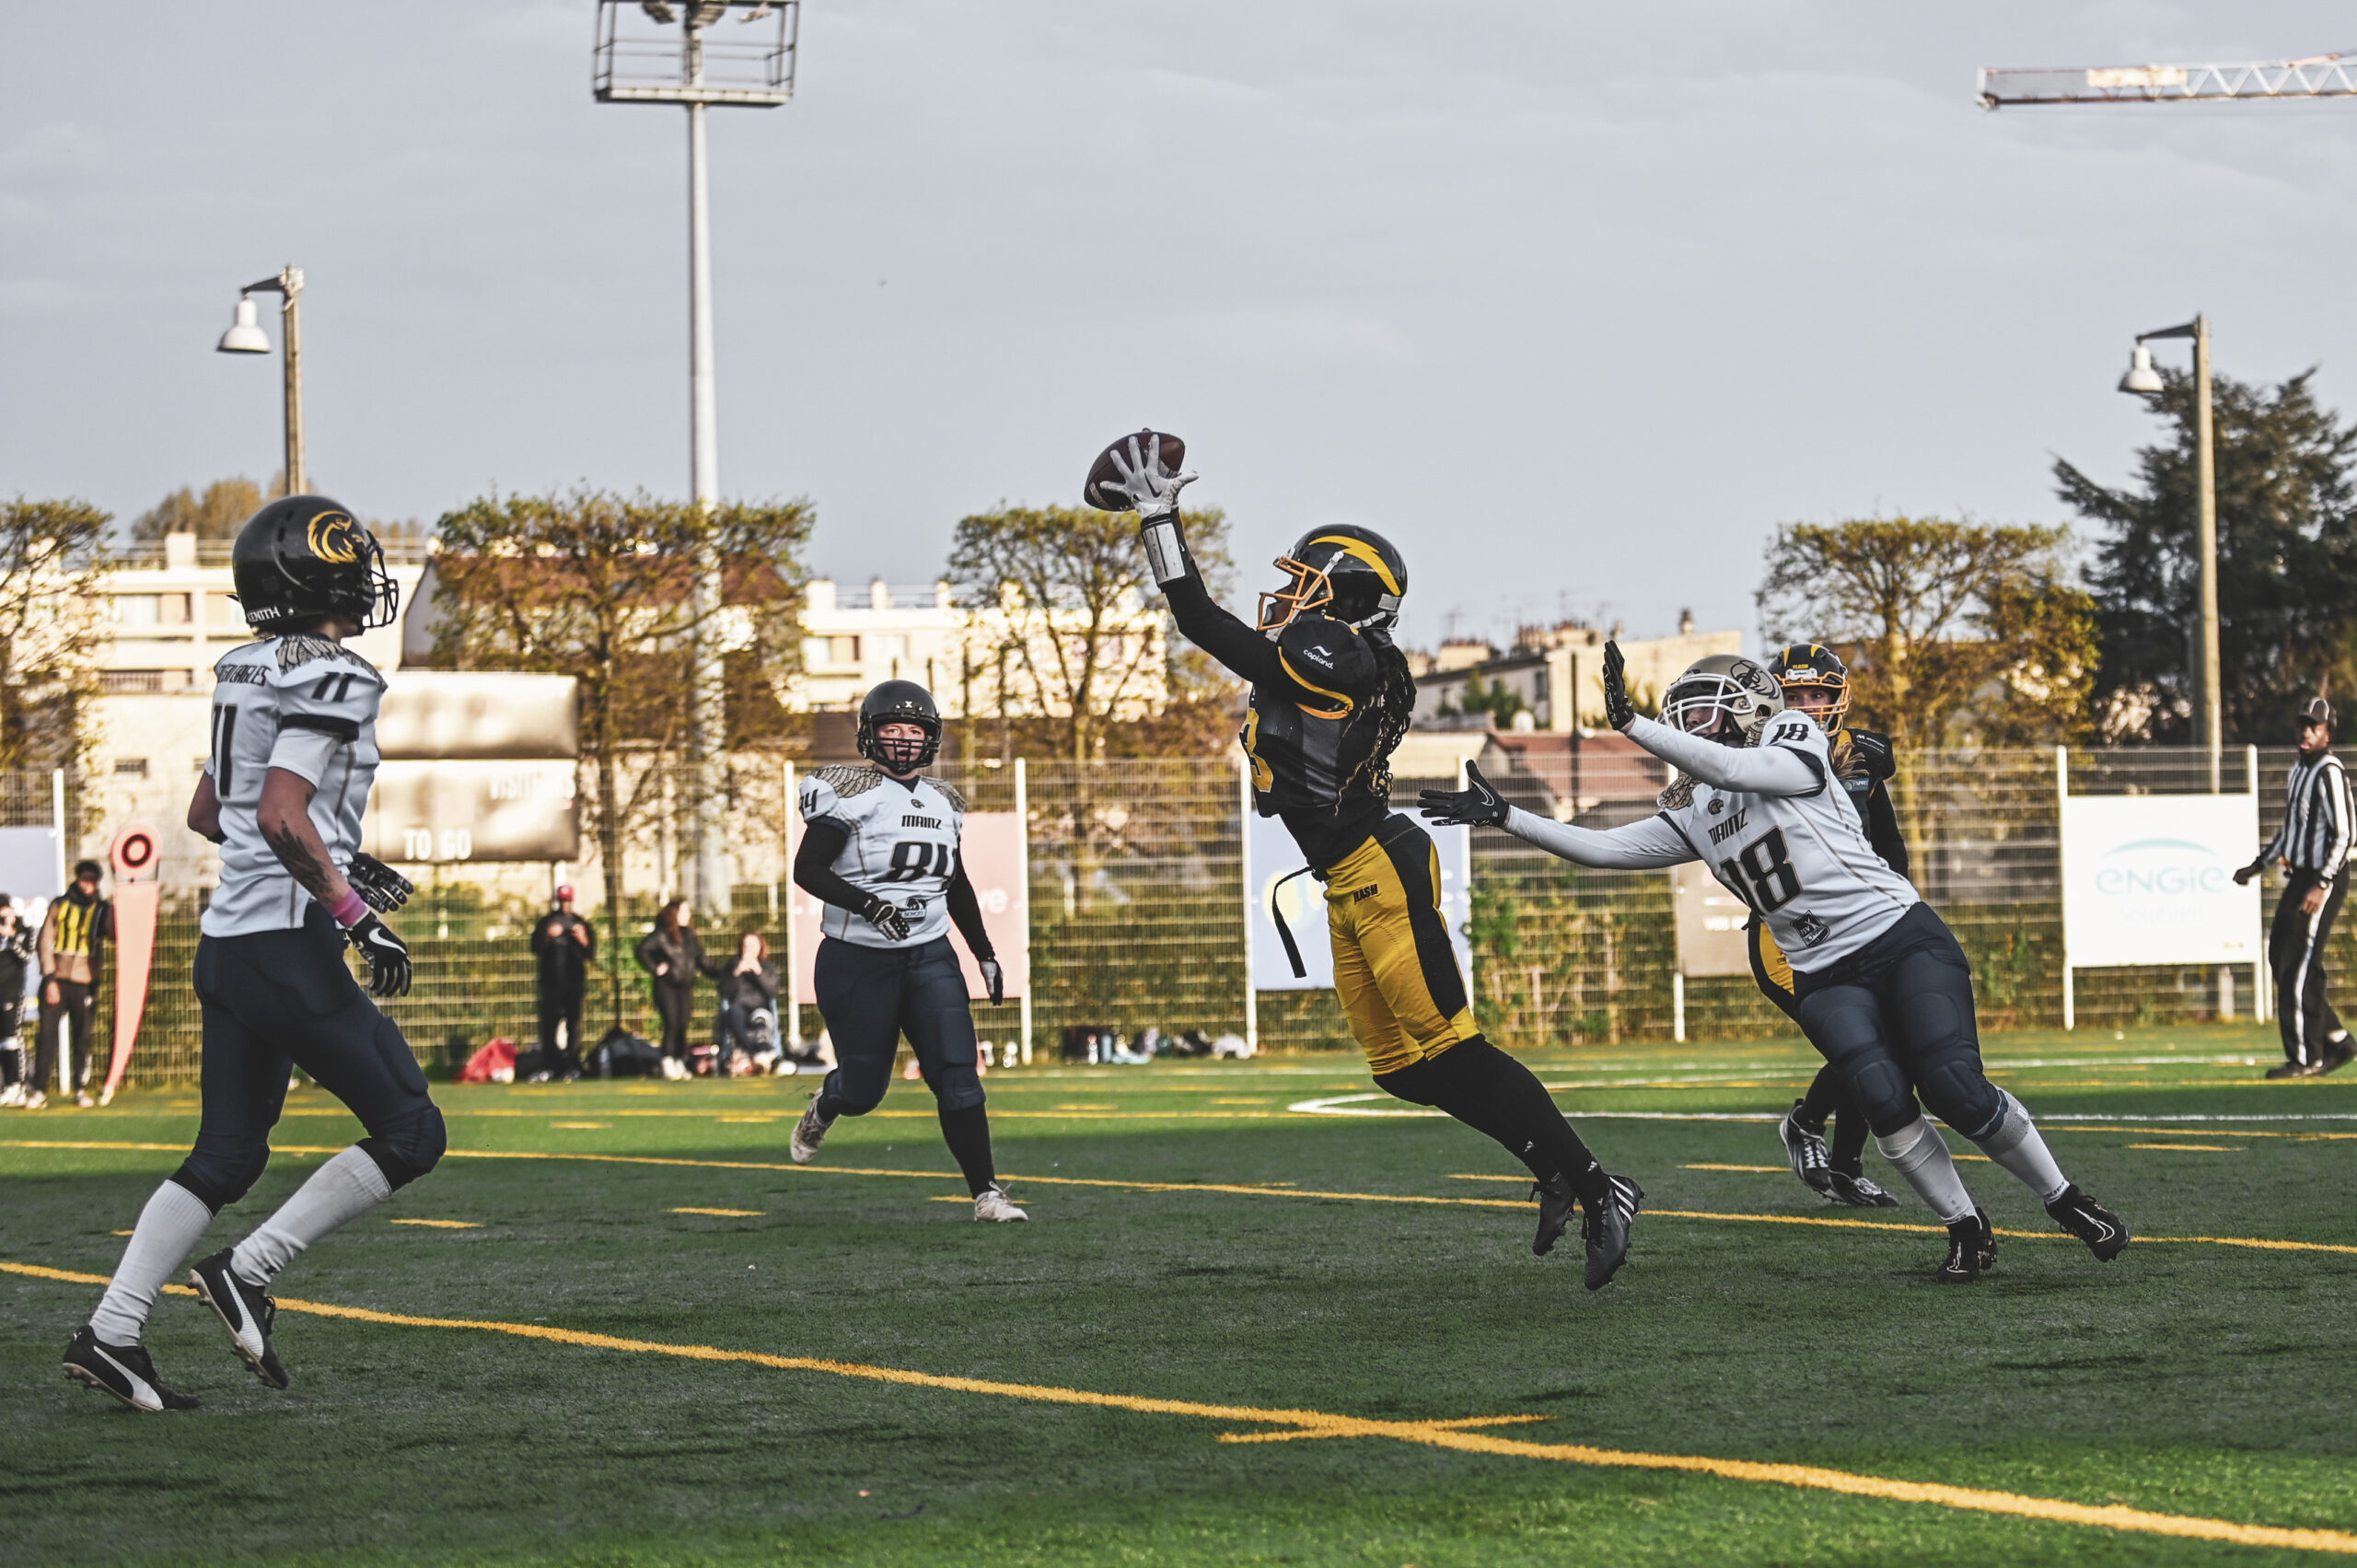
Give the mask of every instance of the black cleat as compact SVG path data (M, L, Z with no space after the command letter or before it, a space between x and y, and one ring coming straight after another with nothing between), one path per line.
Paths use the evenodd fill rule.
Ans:
M1798 1121L1802 1101L1795 1100L1794 1109L1780 1122L1779 1132L1794 1175L1816 1192L1829 1193L1831 1170L1826 1144L1821 1128L1812 1130Z
M2128 1227L2118 1217L2073 1183L2059 1197L2046 1206L2049 1214L2062 1228L2085 1242L2098 1260L2108 1261L2117 1257L2131 1240Z
M1898 1207L1898 1200L1864 1176L1831 1170L1825 1192L1827 1197L1835 1202L1859 1207Z
M1583 1227L1585 1254L1585 1287L1595 1292L1609 1283L1629 1254L1631 1226L1643 1203L1643 1189L1626 1177L1607 1176L1607 1196L1585 1208Z
M1533 1193L1539 1205L1538 1225L1532 1246L1534 1255L1544 1256L1550 1253L1568 1227L1571 1216L1577 1207L1577 1201L1566 1177L1559 1172L1547 1181L1535 1184Z
M238 1354L262 1381L281 1390L289 1387L291 1379L272 1349L271 1337L275 1317L275 1299L238 1277L231 1266L232 1249L223 1249L192 1266L190 1277L201 1300L213 1308L228 1331Z
M2323 1063L2310 1063L2287 1061L2267 1070L2263 1076L2269 1080L2281 1080L2316 1076L2328 1070Z
M1996 1253L1996 1240L1985 1212L1976 1209L1972 1214L1946 1225L1951 1243L1947 1258L1937 1272L1936 1278L1945 1283L1969 1283L1993 1268Z
M64 1375L111 1395L134 1410L149 1412L199 1409L200 1400L168 1388L158 1380L149 1353L142 1345L122 1346L103 1344L96 1339L95 1332L87 1323L71 1340L64 1356Z
M2328 1040L2325 1046L2325 1055L2317 1072L2320 1075L2337 1071L2357 1058L2357 1043L2353 1043L2349 1036L2344 1034L2336 1040Z

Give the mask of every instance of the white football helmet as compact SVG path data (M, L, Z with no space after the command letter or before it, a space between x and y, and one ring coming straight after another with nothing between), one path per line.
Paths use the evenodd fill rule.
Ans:
M1737 747L1756 746L1770 720L1785 708L1782 688L1766 668L1754 660L1736 655L1713 655L1696 661L1672 683L1661 705L1660 721L1689 734Z

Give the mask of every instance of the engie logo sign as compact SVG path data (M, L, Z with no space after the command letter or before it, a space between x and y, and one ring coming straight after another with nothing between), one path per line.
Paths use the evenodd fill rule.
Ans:
M2223 863L2209 845L2183 838L2152 838L2117 846L2105 854L2095 873L2096 891L2107 897L2140 894L2163 898L2217 892L2231 888L2231 866Z
M2235 887L2231 871L2249 859L2258 843L2257 797L2246 794L2229 796L2069 796L2061 804L2062 895L2066 947L2074 967L2253 962L2260 950L2261 917L2259 886Z

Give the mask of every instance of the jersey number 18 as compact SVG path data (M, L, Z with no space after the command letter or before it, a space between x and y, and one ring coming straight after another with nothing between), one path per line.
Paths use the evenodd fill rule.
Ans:
M1799 895L1802 889L1781 829L1776 829L1749 842L1733 858L1722 862L1723 878L1736 889L1753 908L1763 914L1774 911Z

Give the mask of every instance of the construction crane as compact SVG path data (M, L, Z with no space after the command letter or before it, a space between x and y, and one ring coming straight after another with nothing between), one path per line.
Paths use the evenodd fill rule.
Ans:
M1991 110L2009 105L2036 105L2313 99L2357 96L2357 52L2344 52L2276 62L2109 66L2069 68L1982 68L1980 73L1979 106Z

